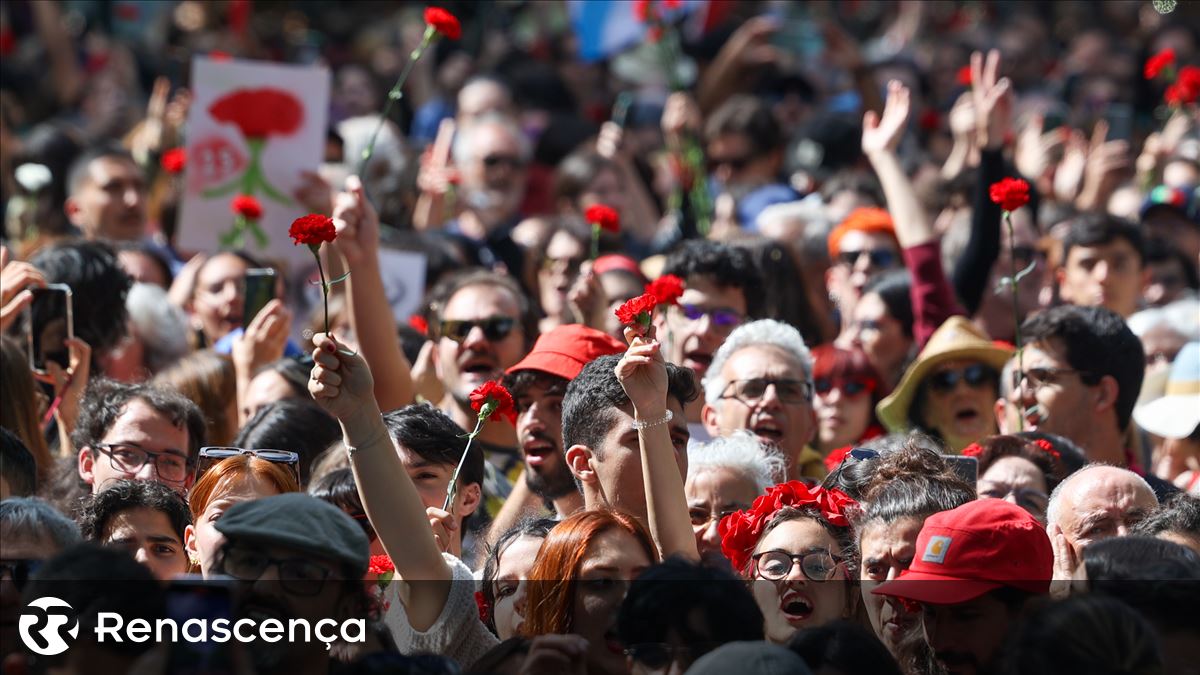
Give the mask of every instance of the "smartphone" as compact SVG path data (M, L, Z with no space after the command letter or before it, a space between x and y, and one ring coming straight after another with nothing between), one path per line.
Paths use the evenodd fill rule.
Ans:
M248 270L245 275L242 326L246 328L263 307L274 298L276 285L276 271L269 268L253 268Z
M1125 103L1113 103L1107 106L1104 116L1109 128L1106 140L1110 141L1117 140L1129 141L1132 137L1134 120L1132 106Z
M978 459L973 457L954 455L941 455L943 459L947 462L953 472L969 484L974 486L978 479Z
M633 95L629 92L622 92L618 95L614 105L611 117L612 120L618 127L625 128L629 111L634 99Z
M180 626L190 619L202 619L210 629L208 640L194 642L181 639L171 644L166 672L181 675L232 675L234 669L230 651L234 642L233 638L221 642L214 638L219 619L231 632L234 621L233 581L225 579L205 579L199 575L180 575L170 581L166 591L166 616Z
M43 288L29 288L34 298L25 311L25 325L28 357L30 368L39 374L47 374L47 362L55 362L64 369L69 368L69 353L66 340L74 338L72 295L70 287L64 284L48 284Z

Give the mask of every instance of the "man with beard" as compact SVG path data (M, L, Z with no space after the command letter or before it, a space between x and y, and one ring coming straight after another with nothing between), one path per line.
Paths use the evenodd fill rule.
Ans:
M105 239L115 241L139 241L146 237L147 216L146 212L147 190L145 180L137 164L128 152L116 147L98 147L85 152L72 166L68 174L68 194L64 207L70 222L78 228L86 240Z
M216 522L216 529L227 539L212 572L227 575L243 582L236 613L259 624L272 618L283 624L285 638L276 642L256 641L246 649L259 675L288 674L320 675L331 671L331 650L314 635L310 642L287 640L289 622L294 619L305 619L315 631L318 621L332 619L338 624L332 628L323 623L323 635L343 632L349 640L366 640L366 597L362 579L367 570L369 547L367 536L352 518L333 505L303 493L291 493L235 504Z
M531 352L518 363L507 370L504 383L513 396L519 416L516 424L517 434L525 464L525 486L542 501L552 506L558 519L564 518L583 507L583 499L566 464L562 440L562 405L567 386L589 362L601 356L622 353L626 347L614 338L597 330L580 325L571 324L556 328L540 337Z
M952 675L974 675L987 670L998 655L1009 628L1017 623L1038 598L1049 593L1053 564L1051 544L1040 524L1025 509L1000 499L980 499L948 511L937 513L926 519L916 540L916 557L897 579L880 584L873 592L920 604L924 635L938 662Z
M654 314L657 336L664 344L666 361L689 369L699 383L708 371L714 354L734 329L749 318L757 317L761 313L764 294L762 276L750 253L745 249L711 241L688 241L666 257L663 275L674 275L684 280L685 289L677 304ZM697 399L687 406L686 417L692 439L700 443L710 438L701 417L702 400Z
M469 396L473 390L487 381L497 380L525 354L536 331L536 321L530 301L511 277L482 270L472 270L451 278L443 286L432 291L435 322L432 333L437 337L432 361L446 395L437 406L465 430L470 431L475 427L477 414L471 407ZM519 471L521 458L516 448L516 438L512 425L503 420L492 420L484 424L475 442L495 468L511 480Z
M713 437L728 436L739 430L749 430L761 443L779 450L786 463L786 479L823 478L826 472L821 455L809 446L816 429L816 416L812 403L813 386L812 359L798 331L789 325L773 320L765 319L743 325L732 332L717 352L703 382L705 398L702 412L704 427Z

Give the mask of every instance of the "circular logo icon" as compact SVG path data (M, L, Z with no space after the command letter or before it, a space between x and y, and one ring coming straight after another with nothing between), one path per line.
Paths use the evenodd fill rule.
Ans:
M23 611L19 619L19 633L24 645L34 653L45 656L51 656L63 653L78 636L79 626L73 608L66 602L53 596L45 596L30 602Z

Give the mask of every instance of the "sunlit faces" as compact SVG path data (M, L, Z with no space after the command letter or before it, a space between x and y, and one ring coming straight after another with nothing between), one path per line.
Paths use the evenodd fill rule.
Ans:
M1026 345L1023 350L1021 366L1028 375L1010 395L1010 400L1015 401L1024 419L1024 430L1056 434L1084 444L1091 437L1096 421L1096 388L1083 382L1081 372L1074 370L1069 363L1059 357L1060 346L1057 340L1051 340L1050 344L1038 343Z
M138 561L149 568L158 580L168 580L178 574L188 573L189 566L183 543L178 533L174 531L167 515L161 511L147 507L139 507L121 511L113 516L102 536L102 542L129 550Z
M1126 318L1136 311L1145 280L1142 261L1139 252L1124 238L1117 238L1107 243L1090 246L1076 246L1072 247L1063 266L1057 273L1060 297L1067 303L1083 306L1103 306Z
M188 554L199 562L201 574L209 578L214 560L225 539L215 528L215 524L229 508L238 503L281 494L273 482L251 474L224 481L213 490L208 504L205 508L185 530L185 543Z
M874 274L900 265L900 251L894 238L886 234L874 232L852 231L846 233L839 242L839 255L827 272L826 283L828 290L845 313L850 313L861 297L863 290Z
M265 370L254 377L247 388L245 399L242 403L242 413L246 419L250 419L261 408L272 403L294 397L295 393L294 389L282 375L272 370ZM339 340L342 338L342 334L338 332Z
M898 599L873 593L873 589L881 583L894 579L911 565L915 552L916 540L924 520L917 517L903 517L891 522L873 521L867 524L860 530L859 551L861 560L860 579L861 596L873 629L882 642L894 653L901 642L919 623L919 614L907 611Z
M992 408L998 392L998 372L976 361L957 359L942 363L931 370L922 383L923 399L920 403L921 421L925 428L936 430L952 449L958 450L979 439L997 432Z
M160 470L165 470L168 465L186 465L189 451L189 436L186 426L175 426L166 415L157 411L142 399L134 398L129 401L99 444L106 449L84 448L79 451L78 466L81 479L92 486L93 493L102 490L109 481L121 479L156 480L181 491L190 486L191 478L190 472L182 480L169 480L160 475ZM108 447L115 444L133 447L151 455L137 471L126 471L116 466Z
M831 378L827 390L820 381L814 393L813 406L817 420L817 434L819 449L826 452L854 443L861 437L871 422L873 413L872 391L862 385L862 380L837 378Z
M727 436L740 429L750 430L763 443L777 447L789 462L793 462L813 436L816 420L811 401L807 396L790 396L787 391L781 391L778 383L766 387L761 396L754 399L737 396L738 382L749 380L771 380L790 383L785 389L797 386L808 392L807 378L802 365L794 355L774 345L752 345L737 351L725 361L720 376L728 384L721 400L715 405L706 405L703 410L705 428L714 436Z
M515 215L525 191L526 178L525 159L522 155L523 150L515 129L504 124L484 120L464 132L470 134L470 160L460 166L462 201L472 207L490 225L502 219Z
M578 275L581 263L587 259L587 252L579 239L560 229L553 234L548 242L542 266L538 274L538 285L539 297L543 311L550 317L562 317L567 305L567 295Z
M865 352L872 366L884 377L893 381L898 379L913 347L913 339L906 334L899 320L892 316L880 296L875 293L868 293L856 303L852 312L852 320L848 329L851 343Z
M450 481L456 467L455 465L430 462L414 452L397 444L393 443L404 467L417 490L424 507L441 509L445 502ZM480 503L481 487L478 483L464 485L460 477L455 503L451 506L453 513L461 520L473 513Z
M497 560L496 576L492 583L494 602L492 613L497 632L502 641L520 634L524 618L526 590L526 581L535 561L539 549L544 539L526 535L518 538L509 543Z
M820 626L831 621L849 616L851 606L850 587L846 580L844 563L838 563L838 572L830 581L814 581L806 577L799 564L795 564L781 581L764 581L752 565L752 592L764 617L764 627L767 640L779 644L785 643L801 628ZM754 554L777 550L796 556L819 551L832 556L835 561L842 556L841 547L820 523L810 518L799 518L782 522L760 539Z
M685 493L691 522L701 557L707 561L718 562L726 560L721 550L721 538L717 529L722 518L736 511L748 509L759 494L757 486L749 477L729 467L707 467L690 475L685 484Z
M442 334L438 342L436 353L436 368L439 378L448 392L462 405L466 404L472 391L484 382L499 379L507 368L515 364L524 354L525 338L520 319L520 307L517 300L507 288L477 284L462 288L451 297L442 312L443 327L448 322L475 322L460 344ZM497 339L490 339L484 326L478 324L491 319L506 319L511 322L503 336L493 334Z
M731 286L718 286L705 276L695 276L687 278L685 290L677 305L667 310L664 318L656 311L656 319L659 323L658 338L664 342L666 358L669 362L692 369L698 382L702 379L712 361L713 355L730 333L745 320L747 308L743 289Z
M553 377L554 382L539 379L523 389L515 398L518 417L516 426L518 439L525 462L527 484L534 493L545 499L558 499L577 490L574 480L567 466L562 447L562 402L566 382Z
M611 207L616 210L619 214L624 213L627 198L620 178L614 170L605 168L597 172L579 199L579 208L585 210L589 207L598 204L603 204Z
M980 498L986 497L1003 499L1023 508L1044 525L1046 521L1046 511L1048 504L1048 489L1044 474L1039 468L1027 459L1017 456L1007 456L994 461L977 481L977 491Z
M245 260L231 253L222 253L214 256L202 266L197 276L195 290L189 307L193 324L201 330L208 344L212 344L242 324L245 287L244 276L250 266Z
M1158 502L1154 494L1141 478L1129 471L1109 466L1101 466L1088 469L1072 477L1061 493L1055 515L1057 522L1068 542L1077 553L1081 553L1090 544L1103 539L1130 534L1132 527L1145 518Z
M641 294L644 286L636 276L626 271L616 270L603 273L598 278L609 306L605 314L605 324L603 328L605 332L619 339L623 339L623 326L616 316L616 310L628 300Z
M139 169L130 159L119 157L101 157L90 162L87 167L86 176L76 193L69 197L66 203L66 211L71 222L80 228L88 239L130 240L140 240L145 236L146 216L146 188L145 181Z
M581 566L573 604L572 632L588 639L588 672L624 673L625 661L623 646L616 637L616 623L618 611L631 581L653 562L635 537L624 529L612 528L598 534L591 540Z
M648 524L647 508L645 500L638 432L631 426L634 420L632 413L616 407L609 412L616 419L598 448L593 448L590 457L581 451L582 446L569 447L567 459L572 471L582 482L586 508L607 506L625 511ZM690 435L682 407L678 400L668 396L667 407L674 416L668 425L681 477L686 480L687 468L687 446Z

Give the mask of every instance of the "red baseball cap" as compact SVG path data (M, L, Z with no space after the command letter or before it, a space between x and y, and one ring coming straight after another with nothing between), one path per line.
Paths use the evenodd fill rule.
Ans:
M1004 500L990 498L973 501L952 510L934 514L925 520L916 542L917 555L909 568L896 579L879 585L872 592L932 604L956 604L966 602L998 588L1008 586L1036 594L1048 594L1052 575L1053 555L1050 541L1043 527L1025 510Z
M505 371L509 374L525 370L536 370L569 380L574 379L586 364L601 356L624 352L626 348L624 344L606 333L578 324L570 324L558 327L540 336L531 351L519 362Z

